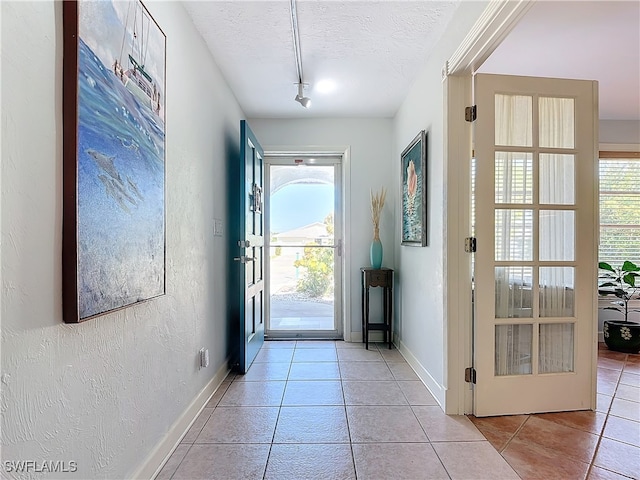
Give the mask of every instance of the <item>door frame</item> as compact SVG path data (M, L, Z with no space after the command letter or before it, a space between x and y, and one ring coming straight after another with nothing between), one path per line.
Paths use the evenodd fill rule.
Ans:
M465 368L472 366L473 333L471 296L472 292L471 275L471 255L464 251L465 238L470 236L471 197L470 164L473 153L471 123L465 121L464 108L473 104L473 75L533 5L535 0L501 0L490 2L483 13L442 69L444 104L444 149L446 182L445 203L446 238L444 268L446 277L445 322L445 413L452 415L470 414L473 410L473 392L470 384L465 382ZM468 169L460 168L461 165L469 165Z
M336 203L336 208L341 210L342 221L340 226L342 231L342 255L339 263L341 278L340 315L342 323L337 327L342 333L345 342L351 342L351 322L348 314L351 310L351 278L349 274L352 262L349 245L350 240L351 204L347 189L351 181L350 154L350 146L269 146L263 147L265 158L274 157L319 156L317 157L337 156L341 157L341 171L340 202ZM267 280L269 275L268 266L268 261L265 273Z
M270 307L270 257L271 243L270 216L271 218L270 199L271 181L270 174L272 166L286 166L295 167L294 158L305 159L309 161L301 163L311 166L333 167L335 173L333 186L334 200L334 246L337 241L338 247L333 246L334 252L334 329L330 331L326 330L289 330L281 331L278 336L279 339L309 339L313 338L324 339L342 339L345 325L344 316L342 288L344 281L343 277L344 271L343 264L344 244L343 199L342 154L314 153L302 153L298 152L290 155L273 155L265 154L265 203L266 207L265 224L265 293L265 333L268 338L270 332L275 337L275 331L271 328ZM311 157L315 157L316 161L312 161Z

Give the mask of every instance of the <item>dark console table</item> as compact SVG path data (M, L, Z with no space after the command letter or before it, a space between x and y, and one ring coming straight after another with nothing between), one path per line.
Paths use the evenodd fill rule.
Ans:
M361 267L362 279L362 323L363 341L367 350L368 349L369 337L369 330L378 330L384 332L384 338L391 350L392 342L392 316L393 294L393 278L394 270L387 268L375 269L368 267ZM369 308L369 290L373 287L381 287L383 290L383 317L381 323L373 323L370 321Z

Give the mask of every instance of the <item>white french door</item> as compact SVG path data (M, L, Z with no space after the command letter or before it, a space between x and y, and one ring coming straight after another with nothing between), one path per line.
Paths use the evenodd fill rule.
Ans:
M492 75L475 75L475 93L477 116L474 133L476 166L475 206L476 220L474 363L477 383L474 387L474 415L481 416L591 409L595 408L597 317L597 82L587 81Z

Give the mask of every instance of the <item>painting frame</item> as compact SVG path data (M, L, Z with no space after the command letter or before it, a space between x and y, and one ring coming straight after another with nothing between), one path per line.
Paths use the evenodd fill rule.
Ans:
M400 156L401 206L401 245L423 247L428 245L428 205L427 200L428 194L427 132L422 129L403 151Z
M166 295L166 150L165 145L166 35L140 0L96 2L80 0L64 0L63 4L62 163L62 312L64 323L79 323ZM133 24L121 9L135 9ZM136 50L128 42L148 42ZM115 52L121 44L120 60Z

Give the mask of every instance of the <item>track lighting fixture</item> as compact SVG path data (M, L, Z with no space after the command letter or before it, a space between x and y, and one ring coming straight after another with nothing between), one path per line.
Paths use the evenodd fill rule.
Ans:
M303 83L298 83L298 93L295 98L295 101L299 102L304 108L309 108L311 104L311 99L307 97L303 96Z
M298 102L305 108L309 108L311 104L310 98L304 97L303 92L304 85L303 78L304 78L303 73L301 55L299 32L298 25L296 4L296 0L290 0L290 5L291 21L294 52L298 81L298 92L294 100Z

